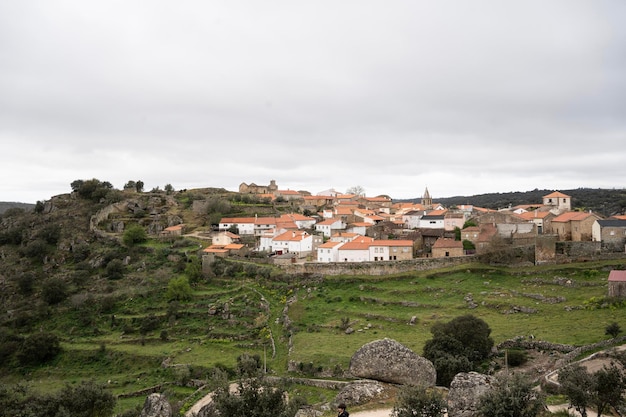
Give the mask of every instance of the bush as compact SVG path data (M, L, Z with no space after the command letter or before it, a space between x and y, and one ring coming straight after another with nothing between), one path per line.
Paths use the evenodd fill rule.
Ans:
M392 410L391 417L412 417L416 416L431 417L443 417L447 404L440 392L433 388L428 388L420 386L414 386L408 385L402 387Z
M44 240L40 239L35 240L30 242L23 248L23 254L27 257L41 261L49 252L49 248L47 244Z
M184 276L172 279L168 284L168 287L166 295L169 301L175 300L182 301L190 300L192 296L192 290L188 279Z
M62 279L54 277L56 278L50 278L45 281L42 286L42 297L46 303L52 305L57 304L61 302L67 298L68 294L68 288L66 283Z
M109 261L106 267L106 275L108 279L113 280L118 280L124 277L125 267L122 261L118 259L114 259Z
M132 246L136 244L145 242L147 240L147 236L146 232L143 227L136 224L130 226L124 231L122 241L127 246Z
M621 328L617 322L614 322L610 324L605 328L605 335L609 335L614 338L618 336L621 332Z
M56 335L49 333L37 333L25 338L16 354L18 360L21 364L26 366L31 365L40 365L53 359L61 352L60 341Z
M503 376L496 380L491 389L484 393L479 399L479 404L478 408L481 416L486 417L499 417L503 416L514 417L535 417L545 408L543 398L539 392L534 390L532 384L525 376L519 374L515 374L511 376Z

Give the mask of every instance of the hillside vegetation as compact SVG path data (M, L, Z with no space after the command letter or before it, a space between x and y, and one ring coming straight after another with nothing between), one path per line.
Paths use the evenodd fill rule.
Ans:
M241 201L241 197L218 189L163 193L124 193L99 183L89 193L58 196L35 211L9 210L0 217L0 292L3 308L0 314L0 384L7 386L28 385L40 392L54 392L64 385L92 379L117 396L116 412L120 414L141 406L149 389L165 392L182 412L200 395L190 381L207 381L218 369L233 377L242 357L254 357L271 375L346 378L351 355L362 345L375 339L392 338L421 354L433 324L470 313L488 322L495 343L522 336L558 343L583 345L606 339L605 328L611 323L626 324L626 308L623 302L606 298L608 270L626 268L626 260L521 268L510 268L471 264L447 270L425 271L386 277L290 276L260 259L246 258L215 262L202 274L199 252L209 242L192 236L159 240L157 232L174 220L183 221L193 231L210 230L212 216L221 213L279 212L289 208L258 201ZM122 202L126 210L116 212L99 225L99 235L89 229L91 217L112 202ZM303 395L308 402L332 402L333 392L298 390L293 395ZM201 212L191 210L196 199L209 201ZM144 231L128 239L128 230Z
M568 190L557 190L572 197L572 209L577 210L592 211L606 217L625 213L626 207L626 189L603 189L580 188ZM470 204L475 206L493 209L500 209L518 205L533 204L542 204L542 197L556 191L544 189L542 190L536 189L531 191L521 192L491 193L469 196L459 196L443 198L434 197L434 201L448 207L456 205ZM412 202L419 202L421 199L413 199Z

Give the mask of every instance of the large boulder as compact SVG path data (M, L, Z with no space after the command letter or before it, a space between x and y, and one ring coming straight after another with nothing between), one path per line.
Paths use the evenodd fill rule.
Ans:
M433 365L429 360L418 355L408 348L394 340L386 338L365 344L352 356L349 368L351 374L356 377L365 378L396 384L405 384L429 386L435 385L436 379L436 371Z
M344 403L351 405L355 405L367 403L377 399L383 398L388 395L389 389L381 383L377 381L365 380L360 381L354 381L344 386L337 395L335 399L335 404Z
M171 406L163 394L153 393L148 396L145 401L143 408L141 412L140 417L172 417L172 410Z
M477 412L479 398L487 391L491 389L493 381L492 377L475 372L459 373L453 379L451 383L447 398L448 406L448 417L473 417L479 414Z

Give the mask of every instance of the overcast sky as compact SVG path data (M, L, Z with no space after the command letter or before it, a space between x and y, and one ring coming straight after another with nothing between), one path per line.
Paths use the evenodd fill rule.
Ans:
M175 189L217 187L235 191L242 182L264 185L275 179L280 189L319 191L334 188L340 192L359 184L369 196L386 194L395 199L420 197L427 186L433 198L538 189L626 188L626 0L528 0L284 1L262 0L147 1L21 0L0 2L0 201L33 202L71 191L72 180L98 178L120 188L130 180L143 180L146 190L171 184Z

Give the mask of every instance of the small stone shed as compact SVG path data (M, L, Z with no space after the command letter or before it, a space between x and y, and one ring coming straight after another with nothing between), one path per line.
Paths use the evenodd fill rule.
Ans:
M608 296L613 297L626 298L626 270L613 270L609 272L608 283Z

